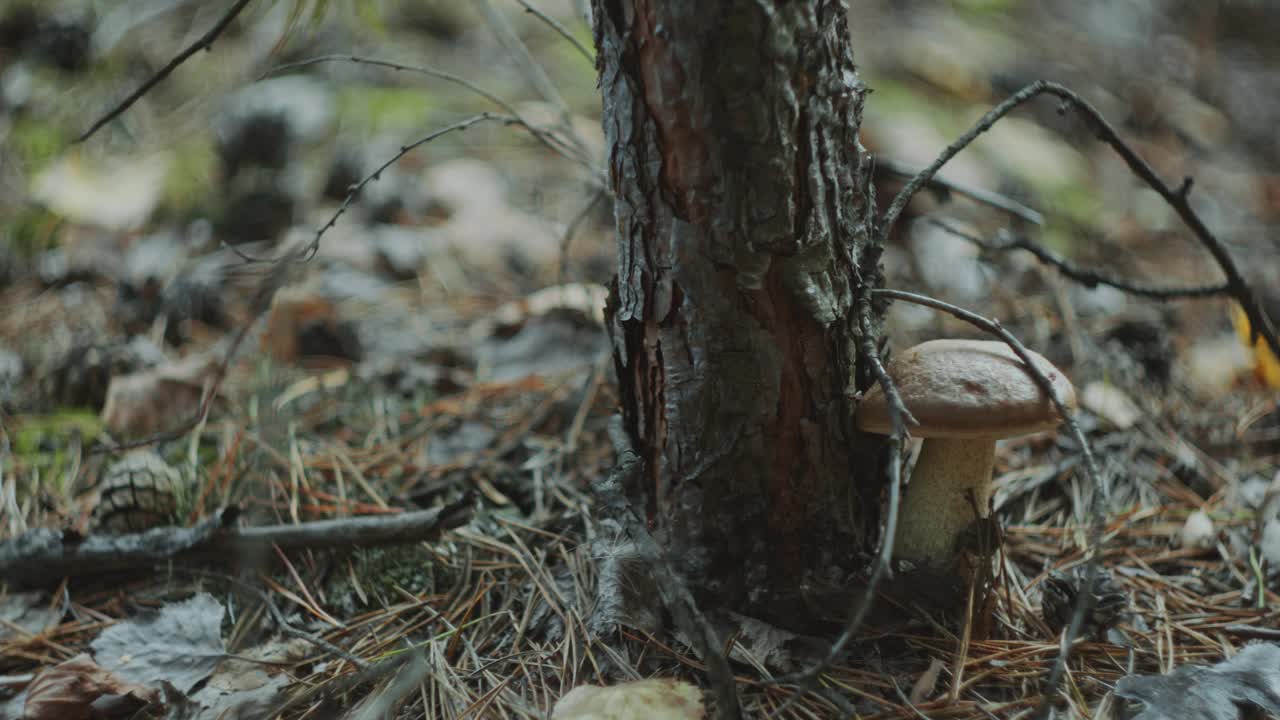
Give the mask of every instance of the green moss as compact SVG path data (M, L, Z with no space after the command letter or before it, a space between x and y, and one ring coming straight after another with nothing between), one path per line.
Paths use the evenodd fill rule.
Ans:
M19 259L29 260L44 251L50 249L55 245L58 235L57 231L63 220L43 207L35 204L27 204L16 210L13 216L4 225L0 226L0 236L4 237L9 248L13 249Z
M436 106L437 102L432 92L423 87L350 86L340 89L337 94L337 107L343 120L365 128L392 129L417 128L424 127L426 119Z
M8 152L12 152L20 166L30 174L43 167L64 151L70 139L66 132L44 119L33 116L25 116L16 120L7 138Z
M42 447L65 447L74 435L78 435L82 440L87 441L97 436L102 430L102 424L97 414L87 410L65 410L42 416L22 416L16 419L17 430L14 436L14 451L19 456L27 456L41 452Z
M166 177L162 206L172 212L203 205L218 174L218 159L212 138L205 134L198 134L172 148L172 160Z
M19 474L28 478L40 477L45 479L40 487L60 498L69 498L71 489L67 484L72 463L68 450L77 435L82 446L86 445L101 432L102 424L96 414L86 410L68 410L40 416L21 416L14 418L12 437L13 441L13 455L5 463L7 470L16 462L29 470ZM26 492L35 492L41 488L31 486L20 489ZM38 469L38 474L29 471Z

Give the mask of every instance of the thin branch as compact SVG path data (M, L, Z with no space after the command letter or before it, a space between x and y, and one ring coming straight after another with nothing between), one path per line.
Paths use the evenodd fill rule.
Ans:
M496 10L488 0L478 0L481 9L500 42L516 62L519 70L523 73L536 91L548 102L556 106L564 117L568 117L568 106L543 68L532 56L528 49L503 14Z
M221 35L230 24L252 0L237 0L210 30L175 56L164 66L132 93L92 124L90 128L80 135L72 144L83 143L100 129L121 115L155 86L165 79L177 68L201 50L209 50L215 39Z
M498 39L515 61L519 70L524 73L532 86L547 102L555 106L560 114L560 123L574 146L585 157L590 159L590 154L582 140L573 130L570 109L541 64L536 61L505 15L500 12L487 0L477 0L480 7Z
M523 128L549 149L588 169L600 185L606 181L600 170L593 165L590 158L576 141L568 141L557 134L537 127L528 122L512 104L463 77L425 65L411 65L357 55L331 54L275 66L263 74L259 79L320 64L334 62L347 62L385 68L400 72L421 74L460 86L492 103L512 117L513 123Z
M560 253L559 282L563 283L567 280L570 247L578 228L589 216L594 209L608 194L606 189L598 188L588 202L575 216L566 228L561 242Z
M953 226L944 220L931 217L930 223L949 233L973 243L982 249L990 251L1025 250L1042 262L1055 268L1065 276L1091 289L1100 285L1112 287L1132 295L1160 300L1199 298L1231 295L1230 285L1226 283L1179 287L1164 287L1147 285L1116 277L1093 269L1080 267L1024 236L1012 234L1005 230L1000 230L1001 241L992 242Z
M1044 224L1044 218L1041 213L1020 203L1009 197L985 189L968 186L936 175L926 181L926 186L942 190L966 197L978 203L994 208L1031 224L1039 226ZM897 161L879 158L876 169L888 174L909 179L917 175L920 171Z
M270 271L266 273L256 290L250 303L248 316L243 322L229 343L212 375L212 380L192 418L172 429L139 439L123 443L105 442L90 450L90 454L114 453L180 439L205 422L234 359L256 321L270 308L275 294L285 283L294 262L302 260L302 254L308 250L304 248L289 252L275 261Z
M946 302L926 296L899 290L877 289L872 292L872 296L909 302L945 312L1003 340L1023 363L1028 374L1052 402L1068 431L1079 445L1087 478L1096 490L1089 511L1088 559L1082 587L1090 588L1094 586L1101 557L1101 547L1105 525L1103 517L1102 506L1108 494L1089 444L1072 411L1055 392L1051 381L1032 360L1026 347L997 320L990 319ZM1054 697L1064 674L1070 655L1074 638L1078 637L1091 601L1092 593L1080 592L1061 649L1042 689L1042 700L1032 717L1046 718L1051 710Z
M564 25L541 10L526 0L515 0L528 12L532 14L551 28L574 46L581 55L594 65L595 61L595 55L579 41L572 34Z
M1056 83L1036 81L1015 93L983 116L978 122L951 144L926 168L909 181L885 211L879 227L879 238L882 242L911 199L951 159L1015 108L1042 94L1050 94L1063 100L1060 113L1072 108L1083 115L1097 138L1110 146L1125 162L1133 173L1159 194L1177 213L1199 242L1212 256L1225 276L1230 296L1240 304L1248 319L1251 330L1251 343L1261 336L1276 354L1280 354L1280 337L1261 305L1258 295L1243 278L1229 252L1190 206L1189 196L1193 183L1191 178L1184 178L1177 188L1170 187L1119 135L1098 110L1072 91Z
M512 124L520 124L519 120L512 116L502 115L486 112L466 118L432 132L406 145L402 145L396 153L359 181L348 189L348 193L339 207L326 223L318 228L313 238L301 251L300 261L309 261L318 251L321 238L330 229L334 227L339 219L349 208L361 191L370 183L379 179L382 173L410 152L423 145L451 132L463 131L481 122L496 121Z

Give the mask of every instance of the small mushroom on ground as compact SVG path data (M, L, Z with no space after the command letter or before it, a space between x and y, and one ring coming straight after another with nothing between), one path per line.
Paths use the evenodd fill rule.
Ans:
M888 370L907 408L919 423L908 432L925 440L899 512L899 528L895 541L895 557L911 562L916 568L941 570L963 583L970 568L956 566L964 535L981 519L987 517L996 443L999 439L1055 428L1061 420L1051 399L1042 391L1017 355L1003 342L943 339L924 342L904 352L890 363ZM860 430L887 435L891 430L887 402L881 387L873 387L858 406L856 421ZM1068 407L1075 407L1075 391L1066 377L1043 357L1031 351L1031 359L1052 384L1055 394Z

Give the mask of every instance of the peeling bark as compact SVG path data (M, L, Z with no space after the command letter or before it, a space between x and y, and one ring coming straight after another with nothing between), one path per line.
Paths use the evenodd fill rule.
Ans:
M839 2L594 0L595 37L618 232L618 273L608 312L626 428L645 463L644 484L627 491L702 603L748 611L783 622L806 610L807 598L842 584L875 526L875 491L856 490L865 460L854 453L850 411L856 373L855 267L865 247L858 133L865 90L856 75L843 5Z

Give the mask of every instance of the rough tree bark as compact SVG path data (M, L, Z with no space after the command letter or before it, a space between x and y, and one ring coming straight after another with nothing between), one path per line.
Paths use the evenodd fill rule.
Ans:
M865 91L857 79L843 5L835 0L731 2L724 0L594 0L594 28L619 244L618 273L608 312L626 429L645 464L643 487L628 488L634 507L643 508L655 536L702 603L728 607L788 625L813 614L815 596L840 587L875 531L878 493L864 453L856 452L850 411L858 367L854 305L859 288L856 267L868 244L858 131Z

